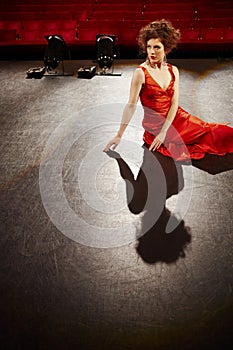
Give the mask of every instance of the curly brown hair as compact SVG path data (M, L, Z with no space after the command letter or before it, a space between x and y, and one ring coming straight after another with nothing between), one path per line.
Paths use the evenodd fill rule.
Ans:
M181 35L179 29L175 29L172 25L170 21L164 19L160 20L154 21L143 27L139 32L138 38L137 39L140 50L145 53L146 51L147 43L150 39L154 39L159 38L164 46L166 54L167 53L169 53L172 49L176 47Z

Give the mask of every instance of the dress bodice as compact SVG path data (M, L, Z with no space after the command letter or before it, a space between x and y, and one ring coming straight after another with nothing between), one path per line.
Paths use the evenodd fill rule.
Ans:
M140 94L140 99L142 106L146 108L146 109L150 109L156 112L164 117L166 117L171 104L171 100L174 93L174 89L175 77L172 67L172 65L168 64L168 68L171 75L171 79L169 84L167 88L163 89L151 75L147 69L143 66L139 66L143 71L145 75L145 83L142 88Z

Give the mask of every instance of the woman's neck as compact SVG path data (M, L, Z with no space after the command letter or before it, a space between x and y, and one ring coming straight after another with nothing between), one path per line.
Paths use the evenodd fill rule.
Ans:
M148 58L146 62L147 64L147 65L153 69L157 69L161 70L163 66L163 63L161 62L157 62L159 63L152 64Z

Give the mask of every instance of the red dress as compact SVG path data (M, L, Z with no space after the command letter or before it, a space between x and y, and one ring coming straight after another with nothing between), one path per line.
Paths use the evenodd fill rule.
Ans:
M164 143L157 151L166 156L170 156L178 161L183 161L188 162L192 159L200 159L204 157L206 153L218 155L224 155L227 153L233 153L233 129L225 124L204 122L204 121L188 113L179 106L172 124L168 129ZM140 93L140 97L141 103L144 109L144 116L142 124L145 130L143 138L146 144L150 145L154 139L159 133L169 110L174 91L175 76L172 67L169 63L168 67L171 74L171 81L166 91L158 84L144 66L139 67L144 71L145 77L145 83Z

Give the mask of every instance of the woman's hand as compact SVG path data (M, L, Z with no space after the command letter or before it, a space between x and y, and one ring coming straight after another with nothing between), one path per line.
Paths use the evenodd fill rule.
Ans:
M166 137L166 132L160 132L154 139L149 148L150 152L151 150L153 151L159 148L163 143Z
M120 143L121 137L119 136L115 136L106 146L103 151L106 152L108 152L111 148L111 146L114 151L115 149L118 145Z

